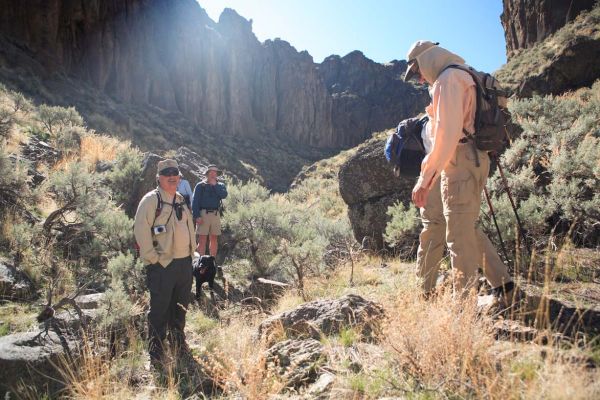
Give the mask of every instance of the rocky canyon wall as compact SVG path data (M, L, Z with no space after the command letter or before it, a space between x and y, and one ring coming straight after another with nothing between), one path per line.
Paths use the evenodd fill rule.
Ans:
M104 93L121 102L152 105L168 111L180 112L207 132L217 135L253 137L258 135L275 134L300 144L320 148L344 148L360 143L374 131L390 127L423 108L427 101L427 93L399 80L405 64L397 61L386 65L375 63L357 52L344 57L332 57L317 65L307 52L299 52L284 40L271 40L261 43L252 32L252 23L227 8L217 22L212 21L195 0L4 0L0 16L0 34L31 52L49 73L64 73L91 84Z

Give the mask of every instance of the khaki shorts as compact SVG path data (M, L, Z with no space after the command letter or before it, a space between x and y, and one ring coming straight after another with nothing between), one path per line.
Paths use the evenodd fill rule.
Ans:
M220 217L218 211L214 211L208 212L205 210L201 210L200 217L203 220L201 225L196 224L196 234L201 235L221 235L221 224Z

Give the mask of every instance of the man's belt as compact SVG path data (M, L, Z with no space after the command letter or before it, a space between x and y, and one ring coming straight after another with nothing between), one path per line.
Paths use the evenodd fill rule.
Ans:
M218 210L218 208L203 208L199 211L205 210L204 211L208 212L206 213L217 212Z

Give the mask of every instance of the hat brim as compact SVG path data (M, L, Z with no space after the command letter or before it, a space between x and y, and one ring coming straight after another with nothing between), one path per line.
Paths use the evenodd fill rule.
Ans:
M411 61L409 63L403 79L406 83L407 82L412 79L416 76L418 70L418 66L416 61Z

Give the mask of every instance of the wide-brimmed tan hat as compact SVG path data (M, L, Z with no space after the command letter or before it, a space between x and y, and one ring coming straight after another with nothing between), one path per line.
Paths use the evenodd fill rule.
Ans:
M434 46L439 45L439 42L434 42L422 40L419 40L412 45L407 54L407 59L408 65L403 80L408 81L413 78L418 70L418 64L416 58L424 52Z
M166 159L159 162L158 161L157 168L157 173L160 175L161 172L166 169L170 168L174 168L179 169L177 161L172 159Z
M222 172L216 165L209 165L206 170L205 173L205 175L208 175L208 172L211 171L216 171L218 176L219 176L223 173Z

